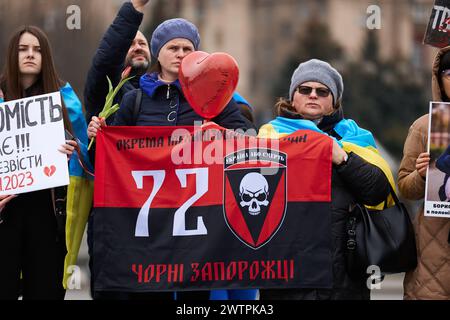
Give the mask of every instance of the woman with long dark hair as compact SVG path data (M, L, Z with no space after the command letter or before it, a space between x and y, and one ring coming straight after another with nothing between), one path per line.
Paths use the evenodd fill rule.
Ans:
M66 252L64 230L65 214L65 204L67 193L67 186L21 194L15 197L10 196L2 200L0 231L0 299L17 299L21 292L24 299L64 299L65 293L62 283L64 264L64 259ZM20 99L27 97L61 91L63 98L68 95L75 96L69 84L64 84L57 75L48 38L42 30L33 26L24 26L13 35L9 43L4 70L0 78L0 87L5 101ZM75 139L66 141L58 150L66 155L70 159L78 145ZM75 136L66 105L63 101L62 105L64 126L71 135Z

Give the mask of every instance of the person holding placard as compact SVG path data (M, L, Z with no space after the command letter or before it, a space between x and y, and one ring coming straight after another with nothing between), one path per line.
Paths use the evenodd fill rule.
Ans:
M450 256L450 219L439 217L426 217L422 205L414 220L417 248L417 255L418 263L415 269L406 273L403 285L404 289L404 300L450 300L450 266L449 262ZM429 114L425 114L416 120L410 127L404 146L403 156L398 173L398 183L399 189L404 198L411 200L424 200L427 170L430 162L430 154L427 150ZM432 89L433 101L450 102L450 45L439 51L433 64L432 77ZM436 167L443 170L445 163L444 157L436 162ZM443 190L439 191L442 202L445 195L445 185Z
M2 217L0 227L0 300L5 299L11 300L18 299L21 291L24 300L45 299L57 300L64 299L65 293L63 282L64 258L66 253L64 229L65 223L65 203L67 196L67 186L25 193L15 196L0 196L0 208ZM13 35L9 43L4 70L0 80L0 87L5 101L14 100L61 91L63 98L68 91L72 90L68 84L64 85L57 75L48 38L42 30L34 26L24 26ZM79 146L75 139L66 141L58 150L67 156L68 161ZM75 136L66 105L62 103L64 126L68 135Z

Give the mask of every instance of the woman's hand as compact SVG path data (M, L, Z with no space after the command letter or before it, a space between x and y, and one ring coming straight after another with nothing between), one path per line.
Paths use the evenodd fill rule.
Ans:
M7 203L16 197L18 196L16 195L9 195L5 196L0 196L0 213L3 210Z
M333 138L332 160L333 164L339 165L343 163L342 162L346 161L348 157L347 153L342 149L336 141Z
M0 99L4 99L4 95L2 90L0 88Z
M93 116L87 130L88 137L89 139L96 138L96 137L98 130L101 130L101 127L105 127L106 125L105 119L103 118L99 118L95 116Z
M430 159L430 154L428 153L421 153L417 159L416 160L416 169L421 177L424 178L425 178L427 169L429 165Z
M66 143L62 145L61 146L58 150L59 151L62 153L67 155L68 162L74 151L78 145L76 141L72 140L66 140Z

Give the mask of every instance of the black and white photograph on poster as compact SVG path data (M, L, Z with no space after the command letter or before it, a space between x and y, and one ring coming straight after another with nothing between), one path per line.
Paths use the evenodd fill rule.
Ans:
M0 195L20 194L69 184L69 176L66 155L57 150L65 141L63 115L60 92L36 96L23 99L0 103Z
M445 217L450 218L450 127L450 103L438 102L430 102L430 109L429 139L428 143L430 156L430 164L427 173L426 186L425 216L434 217Z
M449 45L450 41L450 0L436 0L432 9L426 32L424 39L424 43L436 47L441 48Z

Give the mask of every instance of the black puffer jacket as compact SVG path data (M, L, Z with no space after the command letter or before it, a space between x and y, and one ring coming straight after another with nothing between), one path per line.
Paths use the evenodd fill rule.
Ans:
M85 83L84 94L84 103L86 110L86 117L88 124L93 116L98 115L103 108L108 90L107 76L109 77L114 87L119 83L124 66L126 55L135 37L143 18L143 14L135 10L131 2L126 2L121 8L116 18L104 35L96 52ZM139 75L138 75L125 84L115 99L115 102L120 102L124 94L129 91L139 88Z
M333 289L293 289L261 290L261 299L317 300L341 300L370 299L370 292L366 284L367 279L353 280L349 277L346 268L346 250L348 210L350 205L357 202L369 205L377 205L386 199L390 191L388 180L381 169L367 162L354 153L350 153L347 162L339 166L333 165L332 174L332 233L331 237L333 269ZM342 139L333 129L335 124L343 118L342 112L337 112L333 116L325 117L318 126L321 130L338 139ZM282 116L290 118L299 118L299 116L288 111L284 111Z

